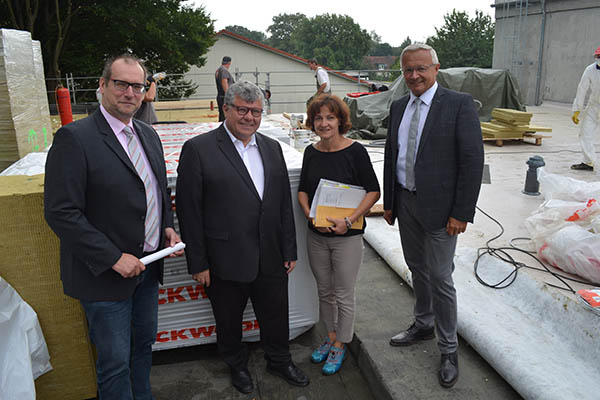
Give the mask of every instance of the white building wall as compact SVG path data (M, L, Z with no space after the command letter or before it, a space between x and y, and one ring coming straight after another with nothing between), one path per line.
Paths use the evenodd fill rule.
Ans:
M230 71L236 81L242 79L257 83L262 88L270 88L272 94L271 101L271 113L292 112L304 112L306 108L305 101L316 92L316 83L313 71L303 62L243 41L222 34L217 37L216 42L206 55L207 61L203 68L193 67L184 77L200 85L192 98L212 99L216 98L216 88L214 74L224 56L230 56L232 60ZM343 98L347 92L367 91L367 85L359 85L354 81L340 77L330 72L329 76L333 93Z

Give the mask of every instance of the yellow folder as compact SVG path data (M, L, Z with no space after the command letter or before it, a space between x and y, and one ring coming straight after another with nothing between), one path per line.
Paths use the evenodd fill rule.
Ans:
M355 208L344 208L328 206L317 206L315 222L315 227L327 227L335 225L326 219L328 217L342 219L345 217L349 217L355 210ZM359 219L352 224L352 229L363 229L364 217L360 215Z

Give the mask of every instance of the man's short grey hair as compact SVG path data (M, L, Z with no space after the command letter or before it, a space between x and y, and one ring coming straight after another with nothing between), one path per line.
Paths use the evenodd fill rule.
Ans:
M238 97L242 100L248 103L253 103L260 99L261 103L264 99L262 92L259 87L251 82L247 81L239 81L230 86L227 91L224 98L224 103L230 105L234 105L235 97Z
M433 64L439 64L439 60L436 51L430 46L426 44L422 43L414 43L404 48L400 56L401 60L405 52L415 51L422 50L428 50L431 56Z

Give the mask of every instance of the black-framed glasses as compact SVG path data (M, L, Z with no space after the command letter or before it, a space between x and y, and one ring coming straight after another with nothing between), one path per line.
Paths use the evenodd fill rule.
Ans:
M403 74L406 75L410 75L414 72L416 72L419 74L425 73L428 69L437 64L430 64L428 65L424 65L418 66L414 68L406 68L402 69Z
M137 94L142 94L145 90L145 85L140 83L131 83L126 81L114 79L110 79L112 80L116 89L122 92L125 92L131 86L133 92Z
M263 109L261 108L250 108L242 106L237 106L233 104L230 104L230 106L235 108L239 116L245 116L249 111L253 117L257 117L261 116Z

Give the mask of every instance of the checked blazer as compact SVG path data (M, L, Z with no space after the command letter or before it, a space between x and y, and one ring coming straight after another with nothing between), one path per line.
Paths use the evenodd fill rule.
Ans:
M433 230L445 227L450 216L464 222L473 222L482 177L484 156L480 124L477 113L470 95L453 91L439 86L434 96L422 133L415 162L415 185L420 219L427 228ZM391 103L384 160L384 210L392 210L393 220L397 217L395 204L397 193L396 165L398 154L398 129L410 97L407 95Z

